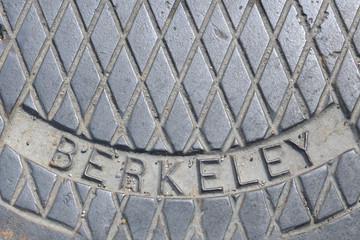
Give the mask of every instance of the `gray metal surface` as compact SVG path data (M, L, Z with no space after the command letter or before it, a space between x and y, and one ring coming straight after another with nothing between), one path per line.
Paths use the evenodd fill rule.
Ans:
M359 58L360 46L360 1L330 0L315 1L295 0L97 0L1 0L0 5L1 44L0 50L0 238L55 239L351 239L359 237L360 157L359 140L360 90Z

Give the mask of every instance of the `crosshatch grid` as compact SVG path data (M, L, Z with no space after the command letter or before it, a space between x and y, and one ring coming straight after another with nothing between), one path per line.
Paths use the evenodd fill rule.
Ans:
M278 1L276 8L268 1L208 1L199 5L196 1L167 1L165 5L158 1L94 1L90 3L69 0L59 1L51 9L46 1L2 1L0 8L2 24L9 38L4 41L0 61L1 95L5 108L1 110L11 118L12 109L24 102L32 104L41 117L89 139L122 146L141 151L159 150L174 153L187 153L197 150L211 151L217 149L226 150L234 146L245 146L251 142L271 136L319 113L331 102L339 104L356 125L359 114L358 99L359 94L358 49L359 32L357 27L359 20L357 11L344 11L349 6L343 1L328 0L320 2L315 1L313 8L302 8L302 1ZM9 74L13 74L14 81L5 80ZM31 32L33 39L26 37Z

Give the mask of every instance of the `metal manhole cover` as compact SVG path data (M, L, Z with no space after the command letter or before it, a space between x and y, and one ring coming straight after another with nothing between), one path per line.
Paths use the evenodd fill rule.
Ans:
M360 31L358 27L360 1L248 0L147 0L55 0L2 0L0 6L0 151L0 239L278 239L353 239L359 237L360 153L358 143L360 79L359 70Z

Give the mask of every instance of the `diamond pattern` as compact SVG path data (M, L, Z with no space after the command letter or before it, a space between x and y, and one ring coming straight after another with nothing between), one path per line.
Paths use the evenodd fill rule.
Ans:
M90 101L94 94L97 86L100 80L98 74L96 70L93 62L91 58L89 50L86 48L81 58L78 66L76 70L73 79L72 77L71 85L74 91L80 106L80 108L83 114L85 113L89 105Z
M117 123L106 93L104 90L100 98L93 115L91 123L89 125L90 131L93 136L93 138L97 140L109 142L116 129L117 125Z
M165 36L165 40L168 47L174 60L177 70L179 71L181 70L186 59L191 46L195 38L194 34L186 17L185 11L181 3L179 5L171 23Z
M4 63L0 72L0 94L5 106L6 113L10 113L22 89L25 82L25 78L20 66L20 64L16 54L9 54L6 59Z
M135 5L137 0L112 0L114 7L119 18L121 24L124 29L127 23Z
M350 27L352 23L356 13L360 5L360 1L358 0L335 0L336 3L343 19L348 29L350 29Z
M263 112L260 105L257 95L255 94L252 99L251 103L248 109L247 113L241 126L241 128L244 133L245 137L248 142L252 142L261 138L263 138L268 128L268 125Z
M288 85L288 81L285 73L279 60L277 53L273 50L268 63L260 80L260 85L261 89L274 117L279 107L285 93L286 89Z
M148 76L146 83L148 87L150 94L152 97L156 108L158 113L162 113L163 110L173 87L174 79L169 66L165 57L162 47L158 52Z
M282 129L286 129L297 124L301 122L305 119L299 107L295 97L296 96L292 95L288 104L287 108L285 112L280 126Z
M338 89L347 108L350 112L352 111L358 98L360 94L360 77L358 69L351 55L350 51L348 51L344 59L344 61L337 77L336 84L337 89Z
M62 103L53 120L59 124L64 126L73 131L75 131L79 125L79 121L76 115L76 113L70 98L69 94L67 93Z
M137 83L136 75L132 67L129 59L125 49L123 47L119 56L116 61L115 65L110 76L108 80L109 85L113 95L115 98L117 106L122 114L124 113L134 91Z
M343 36L334 16L334 13L330 5L329 5L326 11L328 15L325 21L321 25L320 31L315 38L322 54L324 57L324 61L331 72L333 68L340 52L344 41L344 36Z
M162 28L170 12L175 1L176 0L168 0L170 1L162 0L149 0L151 7L160 28Z
M231 35L229 29L223 16L220 8L218 4L215 9L208 25L203 36L204 43L208 51L213 64L216 70L218 70L220 66L227 51L227 49L231 41Z
M321 69L313 50L311 49L301 73L300 77L298 80L299 89L304 97L307 104L309 108L311 115L315 110L326 83L321 71Z
M273 28L275 28L281 13L286 0L261 0L261 2L263 5L266 13Z
M203 126L203 130L211 146L216 149L220 148L227 137L227 136L231 127L228 119L222 102L218 93L217 92L208 113L207 117Z
M143 70L149 57L153 47L157 38L154 28L151 23L149 16L144 5L142 5L134 22L130 32L128 36L129 43L134 54L139 67L141 71Z
M360 31L347 31L354 22L359 0L336 0L329 2L299 0L295 3L284 0L271 1L265 0L180 1L150 0L146 2L133 0L92 1L76 0L70 2L42 0L31 1L25 6L25 0L2 0L4 11L0 13L0 23L6 28L10 25L15 30L7 29L9 35L0 46L0 52L5 55L0 62L0 96L8 114L19 99L23 100L22 106L32 114L44 115L36 106L44 106L45 114L50 112L54 103L56 112L49 114L50 122L74 133L77 128L83 124L89 128L90 137L107 143L119 139L115 146L130 148L172 152L213 150L221 148L225 142L234 142L233 146L263 139L269 127L281 131L305 120L306 106L310 117L318 114L323 106L328 106L328 102L340 102L355 125L358 118L350 116L356 107L360 92L359 75L356 57L360 48ZM21 94L25 80L30 82L24 89ZM79 106L82 115L74 113ZM319 30L308 30L309 25ZM227 133L231 130L236 136Z
M182 96L178 95L176 99L173 107L171 111L168 119L165 125L165 129L169 137L173 144L176 151L182 151L193 129L192 125L191 120L186 109Z
M93 13L97 7L100 1L101 0L86 1L88 0L75 0L76 3L79 8L80 14L86 27L88 27L93 16Z
M113 230L116 239L129 239L129 235L137 239L143 239L151 233L153 239L165 239L167 235L173 239L182 239L187 236L194 236L190 239L202 239L192 227L195 219L202 215L200 230L207 239L228 239L224 236L232 236L231 239L260 239L265 236L270 222L274 219L269 212L267 200L274 204L274 213L277 217L280 231L293 233L292 230L309 223L311 221L307 204L311 198L317 202L317 211L312 210L316 203L311 204L311 218L315 218L316 223L323 223L327 220L337 220L338 216L333 215L350 209L359 199L359 187L357 175L359 168L359 157L353 149L341 155L338 160L339 164L334 172L327 177L328 171L326 165L319 167L300 176L300 182L291 179L278 185L266 189L245 192L241 200L240 208L233 212L231 198L237 202L239 195L234 195L199 199L183 198L171 198L160 200L155 198L132 195L127 197L122 193L114 193L98 188L93 188L93 198L88 198L90 187L58 176L58 189L50 188L48 192L56 193L56 198L47 205L49 211L45 218L69 226L72 230L77 224L81 208L74 195L80 196L82 202L89 202L88 210L81 227L76 231L83 236L87 236L89 229L94 239L105 239L110 236L109 232ZM18 154L6 146L0 157L3 164L16 173L14 177L3 171L2 177L11 184L11 192L2 186L2 195L5 199L9 199L21 175L22 166ZM42 208L35 199L40 196L26 181L14 202L15 207L31 211L37 215ZM31 169L32 176L28 176L36 181L42 179L41 184L47 183L41 176L32 174L37 171L47 171L41 167L37 170L32 162L28 162ZM121 216L122 222L126 221L127 225L122 224L112 229L118 216ZM115 201L121 204L125 202L124 210L120 211L115 206ZM234 223L232 217L236 215L241 222ZM274 239L279 239L278 233L274 233ZM301 185L305 186L305 191L300 187ZM282 206L276 204L279 200ZM85 230L83 226L90 227ZM333 176L335 181L330 181ZM199 209L195 206L199 203ZM251 222L256 221L257 225ZM157 199L161 204L157 204ZM214 223L218 223L215 228ZM310 223L309 227L314 227ZM243 227L244 231L239 229Z
M54 37L54 42L56 46L62 61L67 72L68 71L80 45L83 36L80 30L79 25L74 14L74 12L70 4L69 4Z
M14 28L14 27L22 9L26 1L27 0L3 0L2 3L7 14L8 19L12 27Z
M243 62L237 49L235 49L228 65L221 83L232 111L236 117L239 113L240 109L245 99L246 95L251 83L251 81L247 73Z
M105 69L109 61L115 47L120 36L116 29L115 25L108 7L106 4L96 25L93 33L91 39L94 45L96 51L100 60L102 67Z
M248 19L240 37L240 40L244 48L250 63L254 72L257 70L266 47L269 41L269 36L267 35L265 27L263 23L259 12L255 4L249 15Z
M211 3L211 0L204 0L200 1L196 0L186 0L187 3L190 9L191 14L193 18L198 29L199 29L204 19L204 17L206 14Z
M137 147L143 149L146 147L155 127L155 124L144 97L143 93L141 93L135 105L128 123L128 128L131 135Z
M211 75L207 67L202 53L198 48L196 53L184 80L184 86L190 98L193 107L197 116L199 116L202 108L205 102L207 94L211 88L212 80Z
M17 40L27 66L30 71L39 52L45 38L45 34L43 30L41 25L40 20L36 12L34 5L31 5L30 9L19 32L17 36Z
M358 113L357 104L360 93L360 82L355 48L359 48L358 33L353 37L347 30L353 24L359 1L332 0L325 11L318 12L321 5L316 2L309 4L299 0L300 6L287 2L289 13L279 11L270 16L268 7L264 1L225 0L210 5L211 1L182 1L177 5L172 2L150 0L151 15L148 3L121 0L103 1L94 18L93 12L101 1L95 0L91 3L74 0L57 12L62 1L56 2L54 7L46 0L37 0L28 2L23 12L24 0L2 0L4 10L0 14L5 26L9 24L14 28L14 33L8 29L12 41L1 45L0 96L7 113L11 113L14 105L20 105L19 99L25 99L23 104L35 109L34 100L39 101L47 112L56 101L59 108L51 121L75 131L80 121L90 128L91 138L108 142L118 127L122 130L118 143L143 148L167 150L165 146L173 146L172 152L180 152L192 144L192 150L221 148L230 129L235 130L228 121L228 106L236 117L236 129L239 124L242 132L239 137L248 142L263 138L272 120L263 103L274 112L283 105L274 118L280 123L280 130L292 127L305 119L302 110L307 106L311 116L317 114L318 105L326 103L328 97L323 92L324 86L331 93L334 87L335 93L330 98L346 108L352 125L357 121L352 112ZM173 233L173 229L164 232L158 231L165 220L153 217L155 201L149 199L145 208L152 209L147 216L133 214L133 208L146 204L131 203L139 200L131 198L126 205L126 220L130 223L126 230L125 236L145 238L150 225L157 228L153 235L160 238ZM296 226L306 224L309 220L295 183L291 183L287 199L296 199L292 202L287 201L278 216L277 223L282 231L287 231ZM337 185L353 182L353 187L340 189L347 205L356 204L359 196L358 185L348 173L357 168L358 159L350 155L341 159L334 174ZM50 197L56 176L49 172L45 172L51 180L42 182L45 169L29 164L37 190L29 189L27 185L14 203L19 208L27 196L39 194L44 207ZM110 227L116 210L110 193L98 191L90 205L110 208L110 219L98 218L97 207L92 207L92 221L86 230L95 233L99 222ZM331 185L324 196L319 197L322 206L318 206L317 220L326 219L343 209L336 189ZM164 32L155 33L158 26L162 27L168 24L188 29L177 36L185 42L181 61L175 60L180 43L171 49L166 37L171 35L171 26ZM234 51L228 51L228 43L221 45L205 39L223 34L211 32L213 19L233 38L240 36L240 42L232 42ZM130 37L142 17L149 32L141 41L150 42L149 48L135 48L132 40L138 37L137 33ZM304 19L311 25L315 23L321 25L314 41L308 39L309 44L304 48L304 37L307 30L298 19ZM49 213L49 217L68 225L75 226L78 208L64 211L72 218L64 217L57 219L58 214ZM273 81L281 85L270 102L266 96L264 83ZM95 36L108 28L115 31L108 32L115 41L102 44L96 43ZM295 84L291 91L284 90L288 85L284 60L289 64L290 70L296 70L293 75ZM207 230L199 236L197 228L187 235L200 239L216 231L203 222L203 228ZM270 39L265 30L274 27L279 36L273 35L269 48L277 49L262 55ZM82 113L88 112L86 119L77 119L73 106L80 106ZM63 212L63 202L58 202L56 206L47 206L48 210ZM71 201L74 206L73 186L63 182L64 189L71 194ZM212 64L216 72L224 59L231 61L220 72L213 75ZM240 238L239 225L226 237ZM264 7L268 20L263 22L259 12L258 6ZM113 69L108 75L97 71L99 65ZM150 68L139 73L132 68L138 64L141 69L141 62ZM33 31L33 43L26 42L29 28ZM121 120L116 119L114 110L115 104L121 114ZM82 38L88 27L93 30L90 37ZM64 73L62 67L66 70L65 85L59 91ZM163 14L157 6L162 3L168 6ZM281 14L286 14L284 25L277 20ZM114 26L119 24L127 29L119 33ZM248 193L242 203L253 204ZM108 232L106 228L97 238L105 239ZM46 23L52 27L50 34L42 25ZM156 112L163 112L164 106L168 107L159 120ZM144 220L147 226L138 226L138 219ZM117 41L120 37L130 33L125 41ZM249 73L251 68L259 73L255 77ZM285 1L279 0L280 7L274 9L281 10ZM241 22L238 31L227 28L236 26ZM296 214L296 218L287 219L290 213ZM258 46L250 45L251 36ZM171 11L175 14L168 14L174 5L179 7ZM118 16L114 18L110 13L114 10ZM252 228L246 225L240 232ZM27 73L26 68L32 69L31 75ZM43 14L37 14L39 5ZM179 71L179 75L173 74L175 68ZM243 218L245 208L240 207ZM184 229L191 223L184 222ZM149 146L149 138L155 146ZM303 12L298 16L299 6ZM90 103L96 108L91 111ZM226 225L227 220L217 227ZM210 132L221 129L225 131ZM180 20L174 20L178 15ZM145 34L139 30L139 35Z
M319 12L320 6L321 8L322 1L310 1L310 2L306 0L299 0L300 3L303 11L306 17L308 23L309 23L312 27L314 23Z
M235 27L235 29L238 25L245 10L248 0L223 0L224 3L229 14L230 18L232 22Z
M61 85L63 81L59 70L56 63L53 52L50 47L45 57L38 73L34 82L34 85L41 101L46 111L49 112L52 106L57 95Z
M288 14L279 37L279 41L284 52L291 70L294 71L303 48L305 43L305 32L303 28L300 24L300 20L298 18L297 13L294 6L292 6Z
M47 22L49 27L52 25L58 11L61 5L62 1L43 0L38 0Z

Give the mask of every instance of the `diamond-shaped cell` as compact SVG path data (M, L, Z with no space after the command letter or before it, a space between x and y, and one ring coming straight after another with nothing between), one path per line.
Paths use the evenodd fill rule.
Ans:
M79 120L76 114L76 112L73 106L73 104L69 95L67 92L60 107L55 115L53 119L53 121L73 131L75 131L77 128L79 124Z
M203 35L203 39L208 53L209 53L211 60L217 72L219 68L227 51L229 45L231 41L231 34L228 27L220 8L217 4L213 13L209 23Z
M93 62L88 48L86 48L81 58L73 77L71 81L71 85L73 89L83 114L85 113L88 107L97 87L99 83L100 79Z
M294 94L292 94L289 101L287 108L284 114L283 113L283 118L280 125L280 129L282 130L287 129L303 121L305 118L302 113L299 107L298 103Z
M328 14L325 20L320 26L320 31L315 38L321 53L323 56L324 61L331 72L337 60L341 50L344 42L344 38L339 27L337 23L332 9L330 5L329 5L326 11L327 15Z
M117 107L118 107L122 115L125 111L127 106L135 89L137 82L136 76L128 57L126 50L123 47L122 49L109 78L108 79L108 83L110 87L112 94L115 98Z
M152 135L155 128L155 124L147 103L142 92L137 100L127 125L128 130L137 148L144 149L147 145L149 140Z
M253 71L256 72L268 43L269 41L269 37L267 33L264 25L262 21L261 16L255 4L250 13L247 21L241 34L240 39L250 63Z
M108 231L114 220L117 211L114 204L112 197L112 193L101 189L97 189L94 197L90 204L89 209L87 213L86 220L88 223L93 239L106 239Z
M301 72L300 76L297 82L301 93L303 95L311 114L313 114L317 106L322 93L326 83L324 78L319 64L316 58L315 52L311 49L308 55L303 68Z
M228 135L231 128L230 123L228 118L222 101L218 93L217 92L208 112L202 129L206 136L212 148L217 149L221 148L224 142Z
M52 50L50 47L45 57L41 66L34 82L35 88L40 100L46 111L49 112L52 106L57 95L61 85L63 81Z
M249 107L248 107L246 115L241 126L241 128L245 136L246 141L248 142L252 142L257 140L263 138L268 128L268 124L264 114L257 96L254 93L254 95L251 102Z
M152 148L153 151L167 151L167 149L160 137L158 139Z
M305 38L305 32L303 28L300 24L300 20L298 18L298 14L294 6L291 6L290 10L280 33L278 39L283 50L288 63L290 67L291 71L294 71L301 53L305 44L306 39Z
M67 72L68 71L77 52L83 37L82 33L73 11L71 4L69 4L62 19L54 37L54 42L56 46L62 61Z
M187 110L182 97L179 93L174 103L173 107L167 120L164 127L171 141L171 142L174 147L175 151L182 151L190 136L193 130L193 126Z
M88 27L92 18L93 18L94 13L99 4L100 0L94 0L90 1L86 0L75 0L76 4L77 5L81 16L84 23L85 27ZM46 0L48 1L50 0Z
M30 189L30 187L28 183L26 183L23 188L14 205L20 208L32 211L32 212L37 213L39 212L36 203L36 201L33 194Z
M116 129L117 125L117 123L113 112L107 95L105 91L103 91L101 95L97 105L95 109L90 123L89 126L90 131L94 139L102 141L110 141Z
M344 209L341 201L333 185L332 185L328 192L327 196L324 201L323 205L322 205L318 215L317 214L317 219L322 220L323 220L332 216L339 212L340 212Z
M187 57L189 51L195 38L194 34L189 23L185 12L183 7L181 3L180 3L174 15L164 39L165 39L167 45L174 60L177 70L180 72Z
M211 0L201 0L203 1L195 0L186 0L187 5L188 5L192 16L198 29L199 29L203 21L206 14L211 3Z
M39 17L33 4L32 4L26 16L22 26L16 38L28 69L30 71L45 39L45 34L41 25Z
M238 25L245 10L248 0L223 0L224 4L232 22L235 27L236 29Z
M168 227L169 234L170 239L184 239L185 237L194 212L194 204L192 199L165 199L162 211L165 217L166 222ZM181 211L181 217L178 215Z
M135 5L137 1L138 0L112 0L112 3L119 18L122 28L125 28L125 24L126 25ZM89 2L86 0L85 0L85 1Z
M62 3L62 1L44 0L39 0L39 3L41 7L42 11L47 22L50 28L55 18Z
M313 25L315 21L322 3L324 1L317 1L299 0L300 5L302 6L302 10L305 15L307 19L307 21L310 25L311 26Z
M132 51L134 54L139 67L142 72L146 64L157 38L155 31L153 27L146 9L144 5L142 5L135 19L131 29L128 36L128 40Z
M310 221L310 219L308 215L305 207L299 194L299 192L296 186L294 181L292 181L291 184L288 197L283 210L279 218L279 225L281 229L281 230L286 231L284 230L292 229L305 224L306 223Z
M352 23L354 19L355 15L358 10L360 3L360 1L358 0L335 0L335 1L343 19L348 29L350 29Z
M128 228L130 233L131 233L132 239L145 239L149 233L149 229L154 218L155 220L154 214L157 207L155 198L149 198L133 195L132 194L127 202L124 210L123 211L123 216L125 217Z
M248 237L247 239L261 239L266 233L267 228L271 220L267 208L267 203L264 201L265 197L263 191L253 191L246 193L245 197L241 204L241 208L239 214L240 218L244 224L243 225ZM256 224L253 223L256 222Z
M112 55L115 48L120 37L114 22L110 13L108 5L106 4L100 16L92 34L91 39L102 66L104 70L105 69Z
M341 97L347 108L349 112L353 112L352 111L360 94L360 75L358 69L350 51L348 50L336 79L336 87L340 93Z
M12 28L14 28L15 25L21 12L26 0L2 0L2 3L8 19L10 23Z
M283 9L284 3L285 5L286 0L261 0L261 2L265 10L267 16L273 28L274 29L277 23L281 13Z
M345 198L347 205L352 205L356 203L359 199L360 193L360 180L359 176L360 168L360 156L353 150L343 153L339 158L337 168L334 175L339 187Z
M279 107L284 95L288 85L288 81L285 73L278 56L275 50L273 50L264 71L259 83L262 92L267 103L270 108L270 111L273 116L274 117Z
M199 116L208 94L211 88L212 82L212 78L208 68L206 64L202 53L200 49L198 48L184 79L183 84L192 104L193 109L194 109L197 116Z
M151 6L151 8L154 13L156 19L160 28L162 28L170 12L175 1L176 0L149 0L149 2Z
M22 174L23 167L21 162L20 157L14 150L9 147L5 145L0 155L0 166L1 164L0 173L0 182L2 183L0 186L0 196L3 201L10 202L10 201L17 186L17 184Z
M47 217L51 219L67 225L73 228L75 227L77 221L78 211L78 207L75 199L73 190L72 190L70 181L68 180L69 181L64 181L64 183L60 187L54 202L47 216Z
M146 82L150 95L154 102L156 108L159 114L161 114L164 108L172 89L175 82L171 71L165 56L162 48L160 48L155 59L148 76Z
M242 106L249 88L251 84L251 81L248 75L245 67L243 62L237 49L235 49L233 53L229 63L225 71L224 76L221 82L221 84L224 90L225 96L230 106L232 113L236 116L238 115L241 107Z
M22 89L25 82L25 77L23 73L18 59L16 54L9 53L4 63L0 72L0 95L4 103L6 112L10 113ZM12 48L10 51L14 51Z

